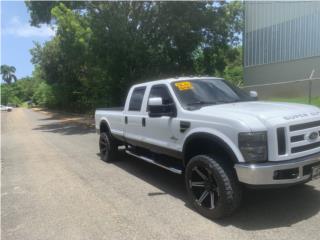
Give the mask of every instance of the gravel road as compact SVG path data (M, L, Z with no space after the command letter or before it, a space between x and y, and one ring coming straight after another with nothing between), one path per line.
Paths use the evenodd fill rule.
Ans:
M182 177L130 157L121 156L116 163L108 164L99 159L97 142L98 138L93 129L80 126L74 123L66 123L57 118L27 109L14 109L11 113L2 112L1 121L2 152L1 159L1 227L2 239L42 240L47 239L140 239L162 239L221 239L225 240L258 239L291 239L310 239L315 240L320 239L320 181L315 181L304 186L274 190L246 190L242 207L231 217L215 222L198 215L188 203Z

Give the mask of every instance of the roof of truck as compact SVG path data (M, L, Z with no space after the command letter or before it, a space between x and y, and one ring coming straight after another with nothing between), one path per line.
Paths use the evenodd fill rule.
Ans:
M213 79L211 80L219 79L223 79L218 77L200 76L186 76L184 77L176 77L163 79L151 81L137 84L133 85L136 86L145 86L149 84L157 84L170 83L176 81L186 81L200 79Z

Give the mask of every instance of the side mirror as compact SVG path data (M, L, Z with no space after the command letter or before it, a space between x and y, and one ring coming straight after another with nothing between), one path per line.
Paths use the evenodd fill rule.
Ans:
M160 97L156 97L154 98L150 98L148 101L148 107L149 117L154 117L152 118L166 116L172 117L176 117L177 116L177 112L174 104L163 104L163 99Z
M250 91L249 94L251 98L257 99L258 97L258 93L255 91Z
M151 106L161 106L163 105L163 101L161 97L157 97L153 98L151 98L148 100L148 104L149 108Z

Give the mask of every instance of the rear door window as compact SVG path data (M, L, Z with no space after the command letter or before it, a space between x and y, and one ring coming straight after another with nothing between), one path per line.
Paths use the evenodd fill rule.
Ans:
M146 87L138 87L133 90L129 105L129 111L140 111L141 109L142 104L144 95L145 93Z

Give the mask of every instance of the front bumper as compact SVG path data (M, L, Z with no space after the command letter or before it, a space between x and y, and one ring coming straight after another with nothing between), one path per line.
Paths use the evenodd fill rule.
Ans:
M250 185L260 186L269 185L281 185L294 184L311 180L312 171L312 167L320 165L320 153L292 160L286 161L276 162L256 163L258 164L240 163L235 165L235 169L240 182Z

